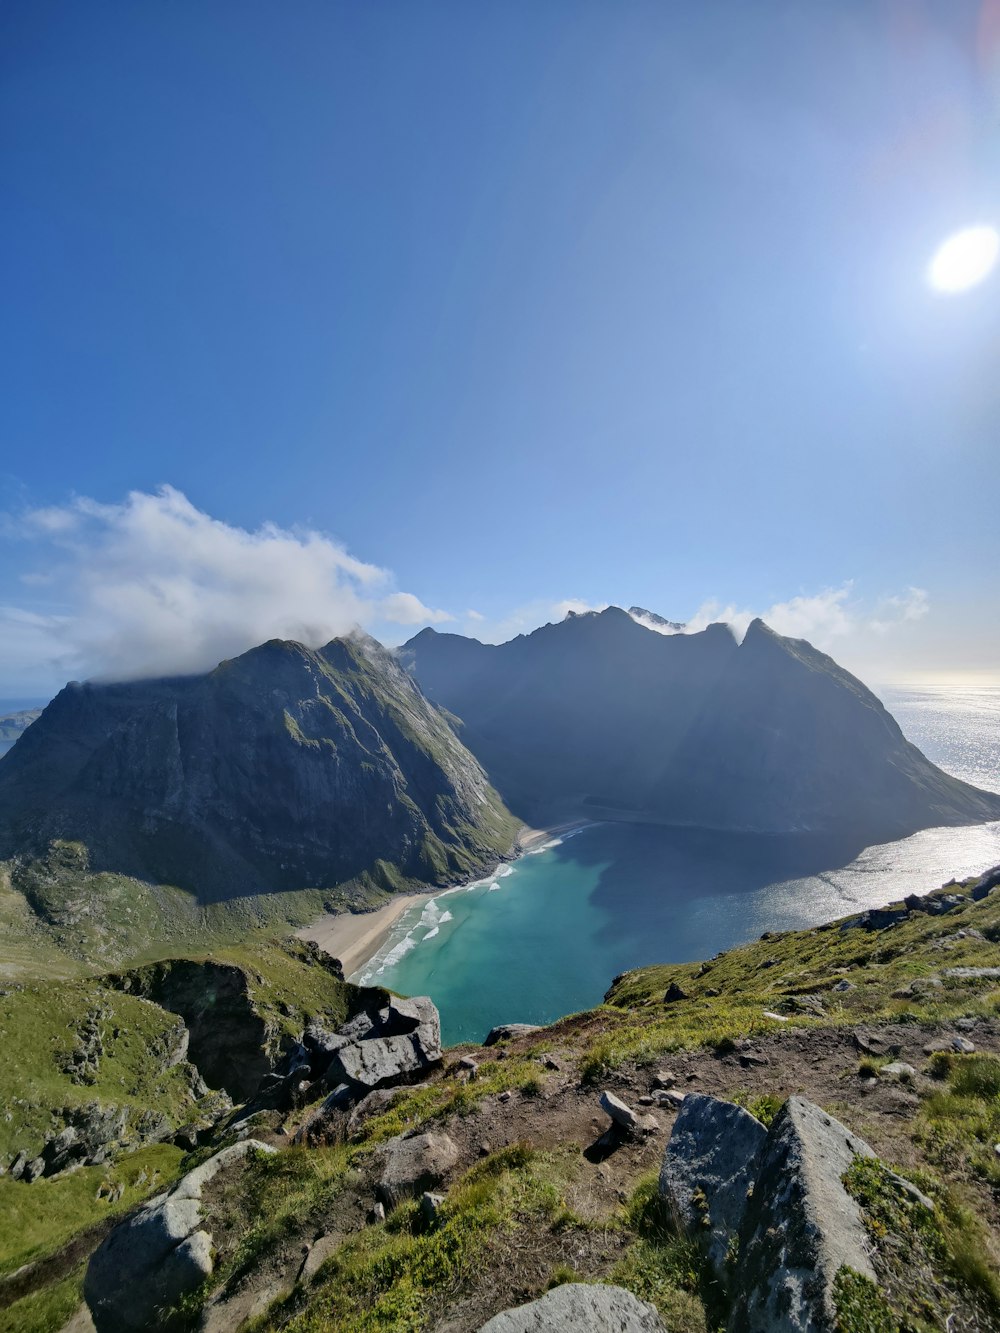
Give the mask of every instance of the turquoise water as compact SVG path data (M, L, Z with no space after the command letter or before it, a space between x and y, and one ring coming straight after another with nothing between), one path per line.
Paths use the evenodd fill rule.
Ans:
M384 948L355 977L406 993L430 994L440 1008L445 1041L480 1040L493 1024L516 1021L542 1023L598 1003L617 972L646 964L701 959L772 930L813 925L914 892L928 892L954 876L972 875L1000 861L1000 823L968 828L927 830L899 842L863 849L825 839L713 834L618 824L591 825L558 838L478 884L444 892L403 917ZM964 692L950 713L947 695L896 695L891 702L909 737L955 774L1000 790L1000 729L992 707L972 707ZM976 704L1000 704L1000 690Z

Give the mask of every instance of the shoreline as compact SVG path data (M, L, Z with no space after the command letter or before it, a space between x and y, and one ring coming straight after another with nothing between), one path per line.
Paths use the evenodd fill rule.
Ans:
M438 889L398 895L381 907L364 912L327 913L293 933L296 938L311 940L326 952L341 962L345 977L349 978L361 970L383 947L400 918L412 907L422 906L432 899L462 885L448 885ZM525 825L519 832L510 859L496 862L492 874L502 865L514 862L522 856L537 850L541 845L569 831L586 827L594 821L578 820L539 830ZM479 879L486 880L491 876L483 875Z

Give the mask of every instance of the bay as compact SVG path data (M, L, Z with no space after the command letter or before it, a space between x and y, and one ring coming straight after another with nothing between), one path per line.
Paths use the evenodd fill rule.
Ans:
M403 916L385 945L354 978L412 994L430 994L440 1008L445 1042L480 1041L491 1026L501 1022L543 1023L598 1003L617 972L646 964L691 961L755 938L765 931L807 927L914 893L924 893L1000 862L1000 824L926 830L897 842L862 849L831 838L734 835L607 823L584 826L552 840L478 884L442 892ZM1000 688L971 690L944 687L894 688L882 694L907 736L947 772L1000 791Z

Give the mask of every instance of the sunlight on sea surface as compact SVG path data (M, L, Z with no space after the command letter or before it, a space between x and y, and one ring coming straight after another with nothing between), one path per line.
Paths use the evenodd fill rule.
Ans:
M507 1021L543 1022L598 1003L616 972L654 962L679 962L704 957L759 936L764 930L806 927L916 892L926 892L1000 862L1000 823L979 826L925 830L904 840L862 850L828 838L724 835L619 824L594 824L551 841L479 883L443 892L403 916L386 945L354 978L408 993L430 994L441 1009L445 1041L481 1040L491 1025ZM929 687L884 690L881 695L911 741L953 775L1000 792L1000 688L955 689Z

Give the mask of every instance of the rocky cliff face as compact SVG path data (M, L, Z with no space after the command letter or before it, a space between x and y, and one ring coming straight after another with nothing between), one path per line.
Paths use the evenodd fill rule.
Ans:
M891 715L863 684L804 641L782 638L756 620L741 643L721 624L693 634L657 634L613 606L604 612L572 617L497 647L427 629L401 648L401 658L429 696L463 720L462 738L484 764L511 808L536 823L591 813L675 824L763 832L824 831L872 842L899 837L924 827L1000 818L1000 798L946 776L906 741Z
M0 855L40 852L56 837L86 844L92 867L192 889L204 901L263 892L326 887L364 875L390 889L410 879L438 882L482 869L510 847L515 826L479 765L392 657L374 641L360 636L334 641L315 652L295 643L271 641L196 678L66 687L0 764Z

